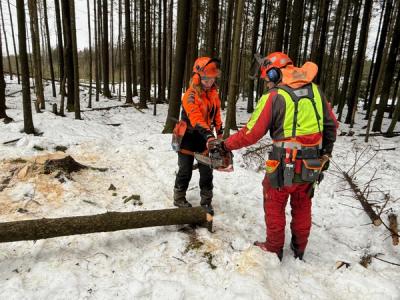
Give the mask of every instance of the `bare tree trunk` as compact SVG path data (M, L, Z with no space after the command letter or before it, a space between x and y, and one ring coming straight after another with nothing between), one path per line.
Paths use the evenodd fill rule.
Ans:
M74 83L74 91L73 89L74 97L74 105L75 119L81 119L80 108L79 82L79 69L78 54L77 47L76 26L75 9L74 0L69 0L70 2L70 12L71 20L70 18L71 23L72 47L73 61Z
M49 58L50 76L51 76L52 88L53 97L57 97L56 96L55 79L54 72L52 55L51 50L50 36L49 29L48 20L47 9L47 5L46 0L43 0L44 17L45 27L47 39L47 49Z
M141 108L147 108L147 82L146 84L147 76L147 68L146 63L149 61L145 58L148 53L148 51L146 55L146 36L147 38L145 24L146 24L145 7L145 0L140 0L140 10L139 8L140 14L140 57L142 58L140 61L140 98Z
M135 1L135 3L133 7L132 8L133 12L134 32L134 41L132 47L132 52L131 50L132 57L131 61L132 65L132 83L133 87L132 92L132 96L134 97L138 96L137 81L137 46L136 48L137 42L137 2L139 1Z
M222 51L222 64L221 69L222 73L221 82L221 108L223 109L225 108L228 91L228 85L231 72L230 71L230 66L231 44L232 28L232 24L234 5L234 0L229 0L228 5L224 35L224 39Z
M125 0L125 55L125 59L126 81L126 103L133 103L132 96L132 79L131 56L130 52L132 48L131 28L130 15L130 0Z
M303 10L304 0L294 0L292 11L292 15L291 20L292 22L290 38L290 47L289 56L293 61L295 65L297 65L299 60L299 54L301 49L300 36L302 33L302 16Z
M167 0L162 0L163 4L163 29L162 50L162 54L161 79L161 87L160 92L159 99L161 102L165 102L166 98L166 76L167 68L166 70L167 62L167 10Z
M89 93L88 108L92 108L92 48L91 31L91 27L90 8L90 2L91 1L87 0L87 8L88 24L89 44Z
M3 12L2 5L0 2L0 11L1 15L4 38L4 42L6 47L6 53L8 61L8 68L10 79L11 81L13 78L13 72L10 58L8 44L7 37L5 29L4 21L4 17ZM3 56L0 56L1 60ZM4 81L4 78L3 79Z
M186 65L186 73L185 84L187 88L189 85L190 79L192 75L192 67L194 62L198 55L198 40L197 35L198 37L199 17L199 6L200 4L198 0L191 0L191 7L189 27L189 33L187 46Z
M217 54L216 42L217 32L219 31L218 26L218 9L219 1L217 0L208 0L208 18L207 22L208 24L206 40L206 55L211 57L215 57Z
M74 76L74 65L72 45L71 19L70 10L70 5L69 1L73 0L62 0L61 4L63 20L64 41L65 45L64 49L66 57L66 61L64 63L65 70L67 82L67 91L68 89L67 98L67 110L70 112L74 111L74 92L75 88L74 85L75 81Z
M275 43L275 51L282 51L283 42L284 36L285 23L287 6L287 0L280 0L279 17L277 28L276 38Z
M251 55L253 55L256 53L257 49L258 34L260 22L262 1L260 0L256 0L254 8L254 18L252 36L252 42ZM255 80L251 79L248 82L249 86L248 91L248 98L247 111L248 113L252 113L254 109L254 81ZM262 25L265 26L265 24Z
M113 15L114 9L114 0L111 0L111 7L110 16L111 22L110 26L111 36L111 67L112 85L112 92L115 93L115 78L114 71L115 73L114 56L114 20Z
M147 108L147 104L150 100L151 80L151 66L152 62L151 55L152 51L151 42L151 36L152 34L150 18L151 14L151 9L150 0L145 0L146 7L145 22L146 23L145 28L145 43L146 55L141 57L145 57L145 88L146 86L145 93L145 97L140 98L139 108Z
M57 32L58 48L59 71L60 88L60 92L63 88L61 85L61 82L64 77L64 52L63 48L62 29L61 22L60 9L59 0L54 0L55 5L56 23Z
M16 63L16 67L18 80L18 84L20 84L20 78L19 65L16 46L15 40L14 29L14 27L12 13L11 14L10 0L7 0L8 5L8 9L9 13L10 23L12 35L13 44L15 61Z
M24 0L16 0L17 15L18 27L18 32L19 52L21 65L22 81L23 110L24 122L24 132L28 134L34 134L34 127L32 118L32 114L30 93L29 70L28 57L27 53L26 40L27 40L26 36L25 17Z
M157 65L158 73L157 71L158 79L157 77L158 84L158 88L157 101L155 98L155 102L160 101L162 90L163 89L162 76L163 71L162 68L162 15L163 17L162 10L162 5L161 0L159 0L158 7L158 33L157 54Z
M8 119L8 117L6 113L6 102L5 95L6 85L4 77L3 61L2 44L1 29L0 31L0 119Z
M171 91L172 71L173 50L173 6L174 0L170 0L169 10L168 19L168 34L169 38L168 45L168 53L167 57L169 58L168 69L167 73L168 91L168 102L171 98Z
M94 25L95 45L95 85L96 89L95 100L97 102L99 101L100 89L101 89L100 84L100 72L99 68L100 60L100 55L99 34L99 23L98 18L99 18L97 10L96 2L95 1L93 6L94 16ZM98 1L97 4L99 3Z
M119 74L118 93L118 100L121 101L121 91L122 73L122 47L121 43L122 27L122 0L118 0L118 50Z
M369 115L371 105L375 91L381 83L378 80L380 66L382 62L383 54L385 48L385 44L388 31L390 22L393 0L386 0L386 9L382 26L382 29L380 33L380 39L376 59L374 66L373 77L372 76L371 87L369 93L367 108L367 115Z
M353 128L355 114L357 106L361 79L363 72L365 56L366 47L368 42L368 32L371 14L373 4L371 0L365 0L363 15L360 34L359 39L357 54L355 61L355 66L352 81L353 84L347 99L348 110L345 122L346 124L350 124L350 128Z
M233 76L238 73L239 67L240 38L241 32L242 19L244 4L244 0L238 0L236 12L235 17L235 23L233 35L232 57L231 70L232 76L230 76L228 96L228 108L226 117L224 134L224 138L228 137L230 133L230 129L237 129L235 118L236 112L236 101L238 90L238 85L237 76Z
M382 86L379 105L375 119L373 124L372 131L381 131L384 114L388 101L391 86L395 75L396 57L399 52L400 46L400 12L399 7L396 13L396 16L393 21L394 25L393 35L386 64ZM389 44L389 40L387 43Z
M380 37L381 28L383 17L385 10L385 6L386 2L384 1L382 5L382 8L380 16L379 24L377 29L377 33L375 41L372 59L368 77L367 81L367 85L365 91L364 102L363 109L367 111L369 95L373 71L374 67L377 48ZM368 119L368 115L367 113L364 119Z
M37 8L37 4L36 0L29 0L28 5L30 17L30 25L32 41L33 57L35 80L35 89L37 98L37 102L43 110L45 107L45 102L44 98L42 78L43 78L42 71L41 60L40 47L39 28L38 23Z
M308 48L310 33L311 25L312 21L314 4L315 0L311 0L309 12L307 24L307 29L305 34L306 38L304 48L303 57L303 61L304 63L307 59L308 55Z
M0 243L27 240L36 240L64 236L102 232L109 232L130 229L159 226L188 224L201 225L205 224L211 227L212 217L201 207L186 208L127 212L108 212L103 214L84 216L69 217L48 219L44 218L40 219L9 222L0 223Z
M111 92L109 86L109 55L108 26L108 0L103 0L103 25L102 54L103 76L103 96L108 97L106 98L111 98Z
M171 94L169 98L169 105L167 118L163 133L171 133L173 129L176 122L174 120L178 119L180 110L181 103L182 89L182 82L184 74L184 65L182 63L186 58L188 31L186 24L188 24L190 15L190 2L185 0L178 0L177 27L176 43L175 66L171 83Z
M338 115L338 120L340 121L342 117L342 114L345 103L346 97L348 91L350 75L352 65L353 61L353 57L355 42L357 31L359 20L360 7L354 4L353 12L350 38L346 60L346 67L345 69L343 85L341 90L339 106L337 111Z

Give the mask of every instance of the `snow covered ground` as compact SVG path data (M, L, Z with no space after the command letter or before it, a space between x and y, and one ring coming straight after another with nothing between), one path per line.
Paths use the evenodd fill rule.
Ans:
M243 157L246 148L235 153L233 173L214 173L214 206L216 211L213 234L202 228L193 231L181 227L171 226L56 238L44 240L0 244L0 299L228 299L400 299L400 267L373 258L367 269L358 264L364 254L378 255L380 259L399 264L400 246L393 246L388 231L382 226L374 227L360 205L351 195L348 185L331 170L317 190L313 203L313 227L304 261L295 260L289 248L290 228L286 227L286 243L283 261L279 262L275 255L264 252L252 245L255 240L265 240L265 231L261 184L263 172L257 172L256 162ZM64 118L56 116L50 112L50 104L59 100L51 97L49 85L46 90L48 103L46 112L33 115L35 127L44 135L34 136L21 133L23 127L21 93L7 99L8 114L16 121L7 125L0 123L0 183L16 165L15 160L55 152L55 146L67 146L66 153L85 165L110 168L105 173L89 170L73 174L73 179L62 183L51 175L32 175L19 180L14 178L0 194L0 222L29 219L97 214L109 211L132 211L171 208L173 186L177 169L177 158L170 146L171 135L161 134L166 117L167 105L158 105L158 116L153 116L151 109L140 112L133 108L117 108L109 110L82 112L83 120L73 120L73 113ZM395 201L400 195L400 165L396 151L375 151L399 146L400 138L372 137L358 166L377 154L357 175L357 183L363 186L375 172L378 179L371 184L391 196L382 217L386 224L388 212L400 213L400 201ZM339 136L334 151L334 161L346 171L352 166L356 155L365 149L366 145L357 133L364 133L362 115L358 115L354 136ZM187 199L194 205L199 205L198 171L194 171ZM246 103L239 101L238 122L245 123L249 116L243 108ZM140 195L143 205L124 203L123 196ZM122 104L115 100L100 99L93 107L104 107ZM81 93L82 109L87 110L87 90ZM7 94L21 88L14 82L7 84ZM370 200L382 201L384 197L382 193L370 194ZM350 266L336 269L336 261L348 262ZM348 127L341 123L340 132L349 132ZM3 142L21 138L18 142L4 145ZM116 187L116 191L107 190L111 183ZM287 211L287 226L290 221L289 205ZM106 125L117 123L121 126Z

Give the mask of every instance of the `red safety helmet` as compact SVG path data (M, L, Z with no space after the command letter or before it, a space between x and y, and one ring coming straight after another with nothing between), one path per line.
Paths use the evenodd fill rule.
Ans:
M215 58L205 57L200 57L198 58L197 58L194 64L193 69L194 76L192 78L192 81L194 85L199 85L200 83L201 78L205 77L210 78L220 77L220 63L219 59ZM199 76L195 76L196 74Z
M267 75L268 71L269 71L274 68L279 69L286 67L288 65L293 65L293 63L289 56L281 52L275 52L268 55L268 56L264 58L260 68L260 78L264 79Z

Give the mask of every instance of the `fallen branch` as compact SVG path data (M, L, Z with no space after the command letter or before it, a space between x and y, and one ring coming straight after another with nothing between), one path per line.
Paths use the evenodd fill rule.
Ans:
M20 140L22 138L18 138L18 139L11 140L3 143L3 145L5 145L9 144L14 143Z
M376 132L378 133L372 133L368 135L371 136L378 136L389 137L389 138L393 137L400 136L400 132L393 132L393 133L389 135L386 133ZM358 136L366 136L366 134L358 134Z
M36 240L64 236L102 232L109 232L137 228L160 226L189 224L198 225L206 224L210 226L212 223L212 216L208 214L202 207L197 207L193 208L185 208L143 211L129 212L109 212L102 214L94 215L47 219L45 218L41 219L20 221L0 223L0 243L30 240Z
M140 112L143 113L145 113L134 105L130 104L124 104L122 105L118 105L114 106L104 107L95 108L87 110L81 110L81 112L99 111L103 111L106 110L106 111L117 108L126 108L130 107L134 108Z
M397 220L397 215L393 214L390 214L388 217L390 226L389 224L392 238L392 243L395 247L396 246L399 244L398 225Z
M382 221L378 215L374 211L362 192L355 182L354 182L352 177L350 177L348 173L344 172L343 171L343 176L346 180L352 189L356 197L356 198L361 204L364 210L367 214L375 226L378 226L382 224Z

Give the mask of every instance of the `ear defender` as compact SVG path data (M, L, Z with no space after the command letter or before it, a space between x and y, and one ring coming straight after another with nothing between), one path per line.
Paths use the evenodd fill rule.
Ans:
M267 75L270 81L274 83L279 83L279 82L281 79L281 71L277 68L270 68L272 69L268 70Z

